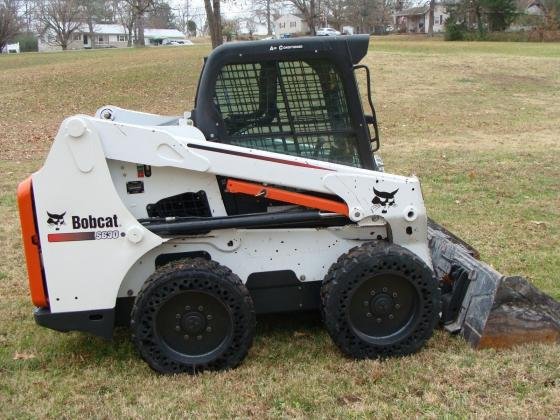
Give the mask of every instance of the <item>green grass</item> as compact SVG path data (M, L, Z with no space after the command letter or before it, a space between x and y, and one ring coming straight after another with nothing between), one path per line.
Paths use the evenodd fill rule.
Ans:
M133 351L126 331L119 331L112 343L78 333L60 334L33 324L14 193L18 182L40 167L63 117L78 113L92 114L100 105L111 104L161 114L178 114L191 109L203 56L208 53L208 46L0 56L0 241L0 412L2 417L203 417L479 417L557 417L560 400L560 346L528 345L505 351L473 351L460 339L438 331L423 351L410 357L380 361L354 361L344 358L331 342L316 316L259 317L256 340L244 364L233 371L190 376L163 377L152 373ZM504 274L523 274L546 292L560 299L560 144L560 44L445 43L437 39L373 38L365 62L373 69L375 98L382 135L382 152L388 172L419 175L429 214L480 250L483 258Z

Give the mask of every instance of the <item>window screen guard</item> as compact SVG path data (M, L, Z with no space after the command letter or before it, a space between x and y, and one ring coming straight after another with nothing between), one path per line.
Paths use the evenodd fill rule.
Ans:
M214 103L222 117L228 138L223 140L235 145L360 167L357 143L357 137L352 125L341 78L335 66L329 60L307 60L305 61L270 61L254 63L230 64L223 67L218 75L214 95Z

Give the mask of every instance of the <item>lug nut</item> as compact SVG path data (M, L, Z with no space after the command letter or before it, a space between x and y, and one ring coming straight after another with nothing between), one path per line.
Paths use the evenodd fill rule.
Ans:
M400 309L401 305L400 307L400 304L395 304L395 309Z
M213 318L214 317L210 314L208 315L207 316L207 320L212 320Z
M192 310L191 309L191 307L189 306L185 306L185 310L188 311Z
M212 330L212 329L209 325L206 329L206 332L211 332Z
M176 315L176 319L180 319L181 318L181 314L177 313Z
M375 290L371 290L370 293L371 296L375 295L376 291L375 293Z
M372 313L368 312L366 315L366 317L371 318L372 317Z
M184 339L187 340L189 340L190 336L189 338L189 335L184 335Z
M396 292L395 291L392 295L394 299L395 298L398 296Z
M394 319L394 315L393 314L389 314L388 318L391 320Z
M388 288L387 290L387 287L383 287L382 291L385 292L387 292Z
M204 309L205 308L201 305L202 306L198 306L198 311L201 311L201 313Z

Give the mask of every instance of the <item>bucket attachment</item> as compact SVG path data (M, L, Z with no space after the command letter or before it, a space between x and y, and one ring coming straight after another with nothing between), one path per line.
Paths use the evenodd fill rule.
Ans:
M560 303L537 289L523 277L505 277L487 264L479 260L479 255L476 250L438 224L430 220L428 226L428 235L434 270L442 289L442 322L446 330L452 333L460 333L473 348L505 348L528 342L560 342Z

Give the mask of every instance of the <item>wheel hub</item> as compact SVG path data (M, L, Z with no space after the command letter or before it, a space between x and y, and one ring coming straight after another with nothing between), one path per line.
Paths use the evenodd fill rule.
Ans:
M349 320L352 328L365 340L372 343L378 343L392 341L405 334L407 327L411 325L419 307L419 297L414 287L405 276L396 272L390 272L375 275L364 281L355 291L352 297L349 310Z
M174 296L165 302L158 311L156 318L156 332L162 339L164 343L175 355L183 360L200 360L212 357L223 350L232 337L232 321L229 311L222 301L214 295L202 290L188 290Z
M376 315L387 315L391 313L394 309L394 301L392 297L384 293L380 293L372 298L369 305L372 312Z
M206 323L205 318L203 313L197 312L192 312L182 315L180 325L183 331L190 334L197 334L203 331L206 327Z

